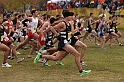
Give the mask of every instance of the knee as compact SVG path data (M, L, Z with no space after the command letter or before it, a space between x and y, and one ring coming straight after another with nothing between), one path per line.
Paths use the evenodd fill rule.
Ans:
M85 45L84 48L85 51L87 49L87 45Z
M80 53L78 52L76 52L75 55L75 57L80 57Z
M8 47L6 49L6 51L10 52L8 51L12 50Z

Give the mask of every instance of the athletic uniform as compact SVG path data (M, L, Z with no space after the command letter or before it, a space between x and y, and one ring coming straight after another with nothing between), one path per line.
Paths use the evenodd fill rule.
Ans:
M11 20L9 23L9 26L6 26L7 29L9 29L9 33L8 35L5 31L4 34L3 43L8 46L11 45L11 42L9 38L13 36L15 28L13 28L13 24Z
M28 37L30 38L34 37L34 33L38 32L37 31L38 19L39 18L34 19L32 16L32 22L30 22L30 28L28 30Z
M52 39L53 41L53 37L55 35L52 33L48 33L50 34L47 34L46 44L46 48L49 49L50 47L54 47L53 43Z
M26 19L22 21L23 27L26 27L22 29L22 33L24 34L21 35L25 37L27 34L27 28L29 25L30 24L28 19Z
M76 45L74 44L79 40L74 37L82 34L81 33L77 31L74 35L75 36L71 36L70 41L70 45L72 46ZM74 31L77 27L78 29L81 25L76 27L75 23L76 24L75 22L74 27ZM78 23L79 23L79 22L78 21ZM71 31L71 30L70 29L70 31Z
M74 29L82 27L81 26L81 24L79 27L79 22L75 21L74 22ZM73 35L76 36L80 35L82 34L78 31Z
M109 33L110 35L112 31L113 32L117 33L118 31L116 27L116 22L113 22L113 20L110 26Z
M15 32L17 33L14 33L13 38L15 41L18 37L18 42L20 42L20 37L24 34L22 32L22 28L23 26L22 21L17 21L20 23L19 27L21 27L17 29L17 27Z
M99 19L96 23L96 27L95 30L97 34L98 32L98 27L100 23L100 21Z
M86 30L87 31L90 33L92 32L92 25L91 27L89 20L88 23Z
M66 29L64 30L59 32L58 41L58 50L61 51L62 51L64 46L66 45L64 44L69 44L69 42L68 42L70 38L68 33L68 29L70 29L70 26L67 25L65 21L62 21L65 23L66 27Z
M100 33L100 38L102 38L105 34L105 22L101 24L103 25L101 26L99 31Z
M0 28L0 44L1 44L4 38L4 29Z

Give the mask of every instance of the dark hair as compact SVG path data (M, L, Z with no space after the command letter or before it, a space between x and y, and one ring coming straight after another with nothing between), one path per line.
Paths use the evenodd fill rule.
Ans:
M46 17L47 19L51 17L51 15L46 15Z
M44 14L41 16L46 16L48 14Z
M18 18L22 17L22 15L19 15Z
M6 12L5 14L4 12L3 17L6 16Z
M15 13L15 16L20 15L17 13Z
M56 21L60 19L61 17L61 15L56 15Z
M116 15L112 15L112 18L116 17Z
M77 14L75 14L75 17L79 15Z
M64 10L63 9L62 14L66 12L69 12L69 10Z
M94 14L95 13L90 13L90 16Z
M61 15L56 15L56 18L61 17Z
M32 16L37 10L32 10L31 12Z
M56 19L53 17L50 19L50 24L53 24Z
M22 14L22 17L26 16L24 15L26 14Z
M75 14L73 12L69 12L71 13L71 17L72 16Z
M84 15L80 17L82 18L86 17L84 16Z
M108 18L111 19L113 17L111 16Z

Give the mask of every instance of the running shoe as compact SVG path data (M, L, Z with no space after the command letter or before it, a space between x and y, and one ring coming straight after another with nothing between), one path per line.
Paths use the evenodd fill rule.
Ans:
M91 72L91 70L83 70L81 74L80 72L80 76L82 76Z
M17 51L16 53L17 55L21 54L21 53Z
M95 43L95 45L99 46L100 44L99 43Z
M44 60L39 59L38 62L39 63L44 63Z
M119 43L119 46L123 46L123 44Z
M19 58L18 60L17 58L17 63L19 63L23 61L25 59L23 58Z
M8 59L11 59L11 56L8 56Z
M39 53L38 53L35 58L34 61L34 65L40 58L41 54Z
M8 67L6 68L13 67L7 63L3 64L2 63L2 67Z
M56 65L65 65L61 62L56 62Z
M48 63L44 63L41 65L46 66L52 66L48 64Z

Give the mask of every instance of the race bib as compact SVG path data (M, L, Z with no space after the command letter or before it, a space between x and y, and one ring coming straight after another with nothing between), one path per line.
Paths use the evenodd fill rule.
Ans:
M3 41L4 37L4 36L5 35L1 36L1 41Z
M71 37L72 32L69 32L68 35L68 41Z
M24 31L27 31L27 28L25 26Z
M9 28L9 35L12 31L12 28Z
M34 27L33 31L36 32L36 27Z

